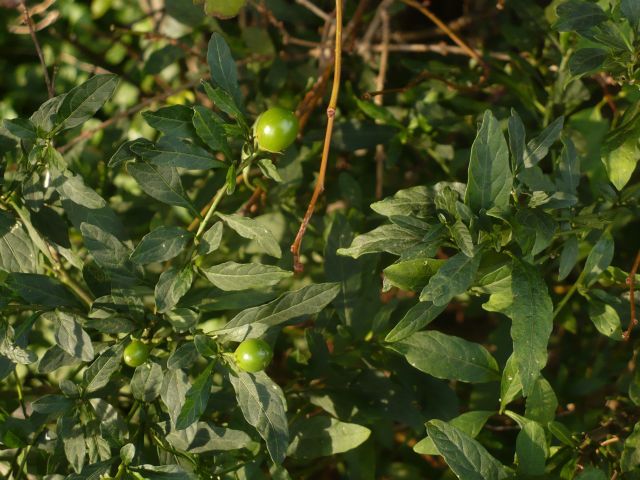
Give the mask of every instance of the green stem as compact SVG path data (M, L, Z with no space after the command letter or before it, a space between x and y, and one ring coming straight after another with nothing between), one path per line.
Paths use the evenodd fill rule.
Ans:
M571 298L577 290L581 284L581 280L582 274L578 280L569 290L565 295L557 306L553 313L553 318L554 320L566 304Z
M26 405L24 401L23 392L20 378L19 377L16 369L15 368L13 372L16 380L16 383L18 398L24 417L26 420L28 417L27 412Z
M206 228L213 214L216 210L219 204L224 197L226 193L227 188L225 183L218 191L215 195L212 203L204 218L201 222L195 236L198 240Z

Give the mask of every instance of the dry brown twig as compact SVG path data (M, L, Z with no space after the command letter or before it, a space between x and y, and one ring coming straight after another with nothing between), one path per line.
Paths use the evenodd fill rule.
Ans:
M380 91L384 90L386 76L388 65L389 50L388 50L390 35L388 6L393 2L386 0L381 3L381 14L380 14L382 29L382 49L380 53L380 57L378 73L376 80L376 90ZM382 198L383 192L384 166L385 154L384 146L381 143L376 146L375 158L376 166L376 180L375 195L378 200ZM383 96L375 96L374 101L377 105L381 106L383 102Z
M341 57L342 51L341 47L342 37L342 0L336 0L336 5L335 14L336 18L335 27L335 35L334 72L332 90L327 110L327 122L320 168L316 185L314 189L312 197L295 239L291 247L291 251L293 255L294 265L295 271L301 272L303 267L300 261L300 251L301 243L314 210L318 199L323 190L334 123L339 92L341 75Z
M54 87L50 77L40 45L37 38L35 28L28 8L27 8L25 0L21 0L20 6L26 22L40 62L43 69L44 77L49 97L49 98L53 98L55 95Z
M482 66L484 73L481 81L484 81L488 76L489 70L489 66L478 52L463 40L443 22L425 6L413 0L399 0L416 9L428 18L439 28L470 57L477 61Z

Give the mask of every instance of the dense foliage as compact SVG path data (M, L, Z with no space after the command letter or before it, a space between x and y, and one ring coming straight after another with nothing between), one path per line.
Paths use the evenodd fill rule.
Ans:
M0 477L11 479L289 479L485 479L531 478L599 480L640 478L640 333L635 331L640 190L636 165L640 155L640 0L524 0L436 2L429 6L410 0L345 0L343 16L334 1L240 0L58 1L40 3L1 1L0 60ZM302 241L299 266L290 250L310 201L313 214Z

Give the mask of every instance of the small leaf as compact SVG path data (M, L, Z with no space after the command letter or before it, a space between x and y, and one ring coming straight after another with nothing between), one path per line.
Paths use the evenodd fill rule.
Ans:
M429 436L433 441L438 451L444 458L451 469L460 479L469 480L500 480L508 478L509 476L504 466L491 456L481 444L462 431L440 420L433 420L427 423L427 431Z
M394 328L387 334L385 341L390 342L397 342L409 336L415 332L422 329L430 323L445 310L446 305L436 306L430 302L419 302L407 312Z
M447 260L440 268L420 294L420 301L431 301L434 305L439 306L447 305L451 300L455 296L466 292L473 282L477 273L480 264L481 256L479 253L472 257L468 257L464 253L460 252Z
M623 339L620 317L614 307L601 301L594 299L590 299L588 307L589 317L599 332L613 340L622 341Z
M562 131L564 121L564 117L559 117L546 127L539 135L528 142L524 154L524 164L527 169L534 166L542 160L548 153L549 149L559 138Z
M488 210L494 207L503 208L508 207L512 184L512 175L510 169L508 148L498 121L488 109L484 115L482 124L478 132L471 149L471 156L468 171L468 183L465 195L465 203L475 212L482 210Z
M169 136L184 138L192 138L194 133L193 127L191 122L193 113L192 109L184 105L173 105L161 108L155 111L146 111L141 114L146 122L152 127Z
M603 233L598 241L594 246L588 256L583 271L583 286L590 287L597 281L599 277L609 266L612 260L614 252L614 242L610 233Z
M54 336L57 345L69 354L86 362L93 360L94 356L94 349L89 336L79 323L79 319L76 315L57 310L54 312L47 312L41 316L53 322L55 327Z
M53 278L37 274L13 272L8 274L5 281L6 287L14 291L27 302L31 304L38 304L55 308L61 306L77 307L79 304L73 295L60 282Z
M245 290L255 288L264 288L278 284L281 280L291 277L293 273L274 266L250 263L251 264L242 264L234 262L225 262L225 263L206 268L201 269L202 272L211 283L222 290L229 291L234 291Z
M262 371L254 374L238 371L229 376L232 385L236 393L237 401L247 422L254 427L266 443L269 454L274 463L278 464L282 463L285 457L289 443L289 432L286 414L286 403L284 395L279 386L275 383Z
M131 380L131 392L134 398L143 402L151 402L159 396L163 379L162 368L156 362L147 362L136 368Z
M556 10L558 19L554 25L554 28L559 31L573 31L584 32L597 25L607 20L607 16L600 6L595 3L583 0L570 0L559 4Z
M508 313L512 320L511 335L513 341L514 357L522 383L523 391L525 397L530 394L540 373L547 361L547 345L553 326L553 307L547 286L542 277L538 268L515 259L512 266L512 280L511 293L513 301Z
M236 214L226 215L220 213L216 213L228 226L242 237L255 240L262 250L269 255L277 258L281 258L281 247L271 231L256 220Z
M308 418L304 418L293 424L290 434L292 439L288 449L288 455L294 458L304 459L308 460L324 456L336 455L356 448L369 438L371 431L366 427L352 423L346 423L325 415L319 415Z
M222 152L230 160L232 160L232 155L227 142L226 132L220 119L210 110L201 106L197 106L194 108L192 121L198 136L209 148L215 152Z
M610 180L619 191L623 189L630 179L640 158L640 150L638 147L638 139L634 136L615 149L604 153L602 160L606 168Z
M193 279L193 271L191 265L187 265L185 268L180 268L173 266L163 272L160 277L154 291L154 296L157 309L159 313L164 313L174 308L179 301L190 289Z
M194 237L193 233L179 227L159 227L143 237L143 238L131 255L130 259L135 263L142 265L150 263L165 261L175 257L180 254L190 240Z
M357 236L348 248L342 248L338 249L337 254L357 258L365 254L371 253L386 252L396 255L400 255L403 251L417 244L421 239L417 234L407 229L394 225L382 225L367 233Z
M200 170L226 167L225 163L215 159L211 153L204 149L194 144L186 142L176 137L164 136L153 146L144 146L134 147L136 152L142 156L144 160L156 165L172 167L178 167L193 170Z
M608 51L598 48L580 48L570 58L568 62L568 66L571 73L574 77L579 77L588 73L599 70L608 57Z
M574 236L570 236L563 244L559 262L559 271L558 280L561 281L567 277L576 265L578 258L579 250L578 239Z
M197 378L186 393L184 404L176 421L176 427L179 431L188 427L198 420L205 410L210 396L212 384L212 371L215 363L211 362Z
M203 234L198 245L198 255L205 255L210 253L218 249L220 245L222 237L223 229L223 222L217 222Z
M89 120L103 105L113 94L118 84L118 77L113 74L101 74L93 77L84 83L74 88L68 92L62 101L55 117L56 130L59 131L75 127Z
M223 37L219 33L214 32L208 44L207 58L213 82L231 95L238 106L242 105L242 96L239 88L237 70L236 65L229 48Z
M480 383L498 380L499 376L497 362L485 348L478 344L467 341L461 338L434 331L416 332L404 339L388 345L387 347L405 356L410 365L437 378L458 380L463 382Z
M85 371L83 376L84 392L91 393L107 385L112 375L120 368L124 347L124 343L119 343L102 352Z
M153 198L167 204L179 206L187 208L196 213L194 208L188 199L183 188L177 169L174 167L163 165L157 165L145 162L137 162L126 165L128 172L138 183L144 192Z
M3 124L6 129L13 135L19 139L22 140L33 142L37 139L37 133L36 128L30 120L21 118L16 118L14 119L7 119L3 120Z
M287 292L268 304L246 309L234 317L222 329L214 331L216 335L224 335L226 340L239 342L249 338L261 337L269 328L299 317L318 313L335 298L340 290L339 284L330 283L311 285L292 292Z
M466 412L454 418L448 422L451 426L455 427L472 438L475 438L480 432L487 421L495 412L491 411L469 411L471 412ZM422 455L439 455L438 451L433 441L430 437L426 437L426 438L417 443L413 448L416 452Z

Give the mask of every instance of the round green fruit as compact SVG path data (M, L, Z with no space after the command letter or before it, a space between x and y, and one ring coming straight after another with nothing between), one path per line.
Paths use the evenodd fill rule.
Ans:
M293 143L297 135L299 126L297 118L293 112L280 108L275 107L267 110L261 114L256 123L255 132L257 139L259 148L266 151L276 153L284 150Z
M134 340L124 349L123 357L125 364L131 367L137 367L141 365L146 362L149 356L150 347L146 344L139 340Z
M250 372L257 372L263 370L268 366L272 359L273 355L272 349L268 343L261 339L249 339L242 342L236 349L234 354L237 366L241 369Z

